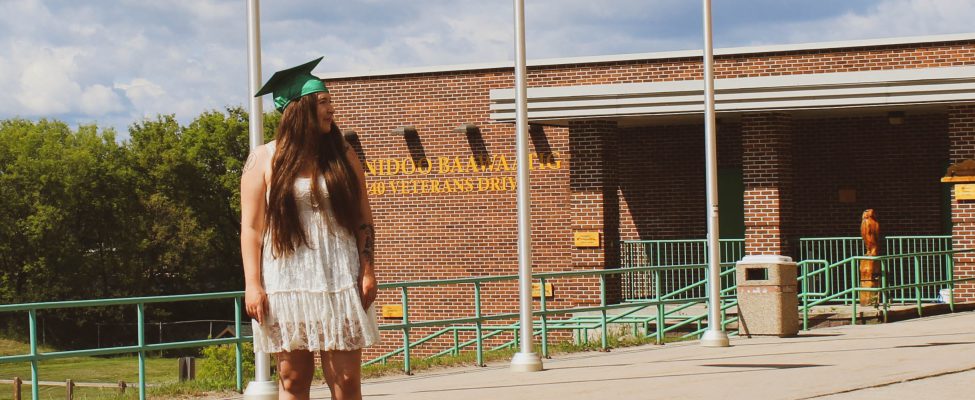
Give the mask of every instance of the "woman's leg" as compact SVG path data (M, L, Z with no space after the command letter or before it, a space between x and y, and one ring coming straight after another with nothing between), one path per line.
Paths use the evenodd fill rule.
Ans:
M314 376L314 361L312 352L304 350L297 350L290 352L282 352L277 354L279 381L279 400L305 400L309 399L310 386Z
M355 350L353 351L332 351L322 352L323 373L332 395L332 399L337 400L359 400L362 398L361 391L361 350Z

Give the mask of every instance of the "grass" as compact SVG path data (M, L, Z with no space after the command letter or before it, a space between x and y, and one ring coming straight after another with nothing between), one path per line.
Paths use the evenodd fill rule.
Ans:
M69 378L77 382L95 382L114 383L121 379L130 385L123 396L117 389L75 388L75 400L125 400L138 398L137 357L133 356L118 357L79 357L45 361L39 364L40 379L46 381L63 381ZM173 358L150 358L146 359L147 382L153 386L148 388L147 397L161 399L188 399L221 393L231 395L234 388L233 382L209 382L205 381L177 382L177 361ZM411 368L414 372L461 366L472 366L476 364L476 354L473 350L461 352L458 356L444 356L433 359L411 358ZM363 367L363 375L365 379L404 373L402 360L392 360L385 364L375 364ZM601 350L599 340L584 344L577 344L573 342L549 343L549 354L554 355ZM621 337L610 336L608 340L609 348L620 348L655 343L655 337L626 335ZM0 364L0 379L11 379L17 375L27 382L30 378L30 363ZM28 352L28 344L0 338L0 355L24 354ZM513 347L484 352L484 361L488 363L510 359L518 349ZM41 386L41 399L65 399L65 388ZM0 398L7 398L6 394L12 393L12 385L0 383ZM30 397L30 387L25 385L22 390L26 398ZM322 382L321 369L316 369L316 382ZM678 341L682 339L669 337L664 342ZM55 351L45 347L42 352ZM535 351L541 352L537 342Z
M76 382L116 383L121 379L128 385L125 396L118 396L118 389L82 388L75 387L75 399L119 399L138 398L138 362L135 355L114 357L75 357L44 361L38 363L39 379L43 381L63 381L70 379ZM163 384L176 382L178 378L177 360L173 358L156 358L148 357L146 361L146 376L148 384ZM25 382L30 381L31 375L30 363L25 362L0 364L0 379L12 379L19 376ZM0 339L0 355L29 354L29 344L7 339ZM41 399L63 399L66 391L65 387L40 386ZM13 387L9 384L0 384L0 398L6 398L6 394L12 393ZM29 398L30 386L24 384L23 389L24 396ZM41 347L38 351L45 352L55 351L48 347Z
M16 355L29 354L29 344L24 342L0 338L0 356ZM38 350L42 352L47 352L54 351L54 349L47 346L38 346Z

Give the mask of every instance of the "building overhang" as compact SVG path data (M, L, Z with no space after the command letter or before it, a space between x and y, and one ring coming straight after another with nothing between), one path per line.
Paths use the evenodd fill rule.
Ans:
M975 66L926 68L723 79L715 80L715 108L718 113L732 113L791 110L805 110L926 105L963 102L975 102ZM570 120L593 119L617 119L658 117L700 114L704 111L703 80L690 80L686 81L528 88L528 118L530 122L565 126ZM515 121L515 89L496 89L490 91L490 117L494 122L510 123Z

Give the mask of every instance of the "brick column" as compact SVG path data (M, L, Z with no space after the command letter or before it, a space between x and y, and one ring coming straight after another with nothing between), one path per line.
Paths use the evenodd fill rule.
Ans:
M600 248L578 248L572 245L572 266L574 270L613 268L619 266L619 204L617 174L618 144L618 134L616 121L571 121L569 128L571 209L572 213L572 231L600 232ZM576 299L577 304L598 304L598 278L586 278ZM608 300L613 303L619 300L618 278L608 279Z
M771 254L776 255L791 255L788 225L793 220L792 183L793 185L792 124L791 116L786 113L749 113L742 116L741 124L742 136L742 164L745 189L744 195L745 237L746 254L751 255Z
M949 158L952 164L967 159L975 159L975 105L950 105L948 111ZM951 210L952 225L953 249L975 249L975 200L955 200L954 185L952 185ZM975 255L969 253L955 256L955 278L966 278L975 276ZM955 297L956 301L975 301L975 283L967 283L956 286Z

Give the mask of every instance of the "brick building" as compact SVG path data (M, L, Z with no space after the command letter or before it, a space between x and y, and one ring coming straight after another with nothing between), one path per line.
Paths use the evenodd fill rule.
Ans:
M715 50L716 100L722 238L744 238L746 254L784 254L796 257L798 237L857 236L862 210L876 209L885 235L952 235L954 248L975 248L975 201L954 200L952 186L939 182L948 165L975 156L975 34L723 49ZM706 235L702 65L701 50L534 61L528 67L534 272L613 268L620 264L620 241L638 239L702 239ZM365 162L377 232L378 273L383 282L517 273L517 238L515 190L514 77L511 63L325 75L336 103L338 118ZM435 287L411 290L410 318L473 315L471 288ZM597 279L556 280L550 308L599 303ZM516 286L498 283L483 290L485 313L512 312L517 306ZM599 232L599 247L575 247L575 232ZM975 257L956 258L956 276L975 276ZM400 293L382 292L378 304L398 304ZM968 285L955 291L962 299L975 300L975 287ZM392 333L387 348L401 344Z

